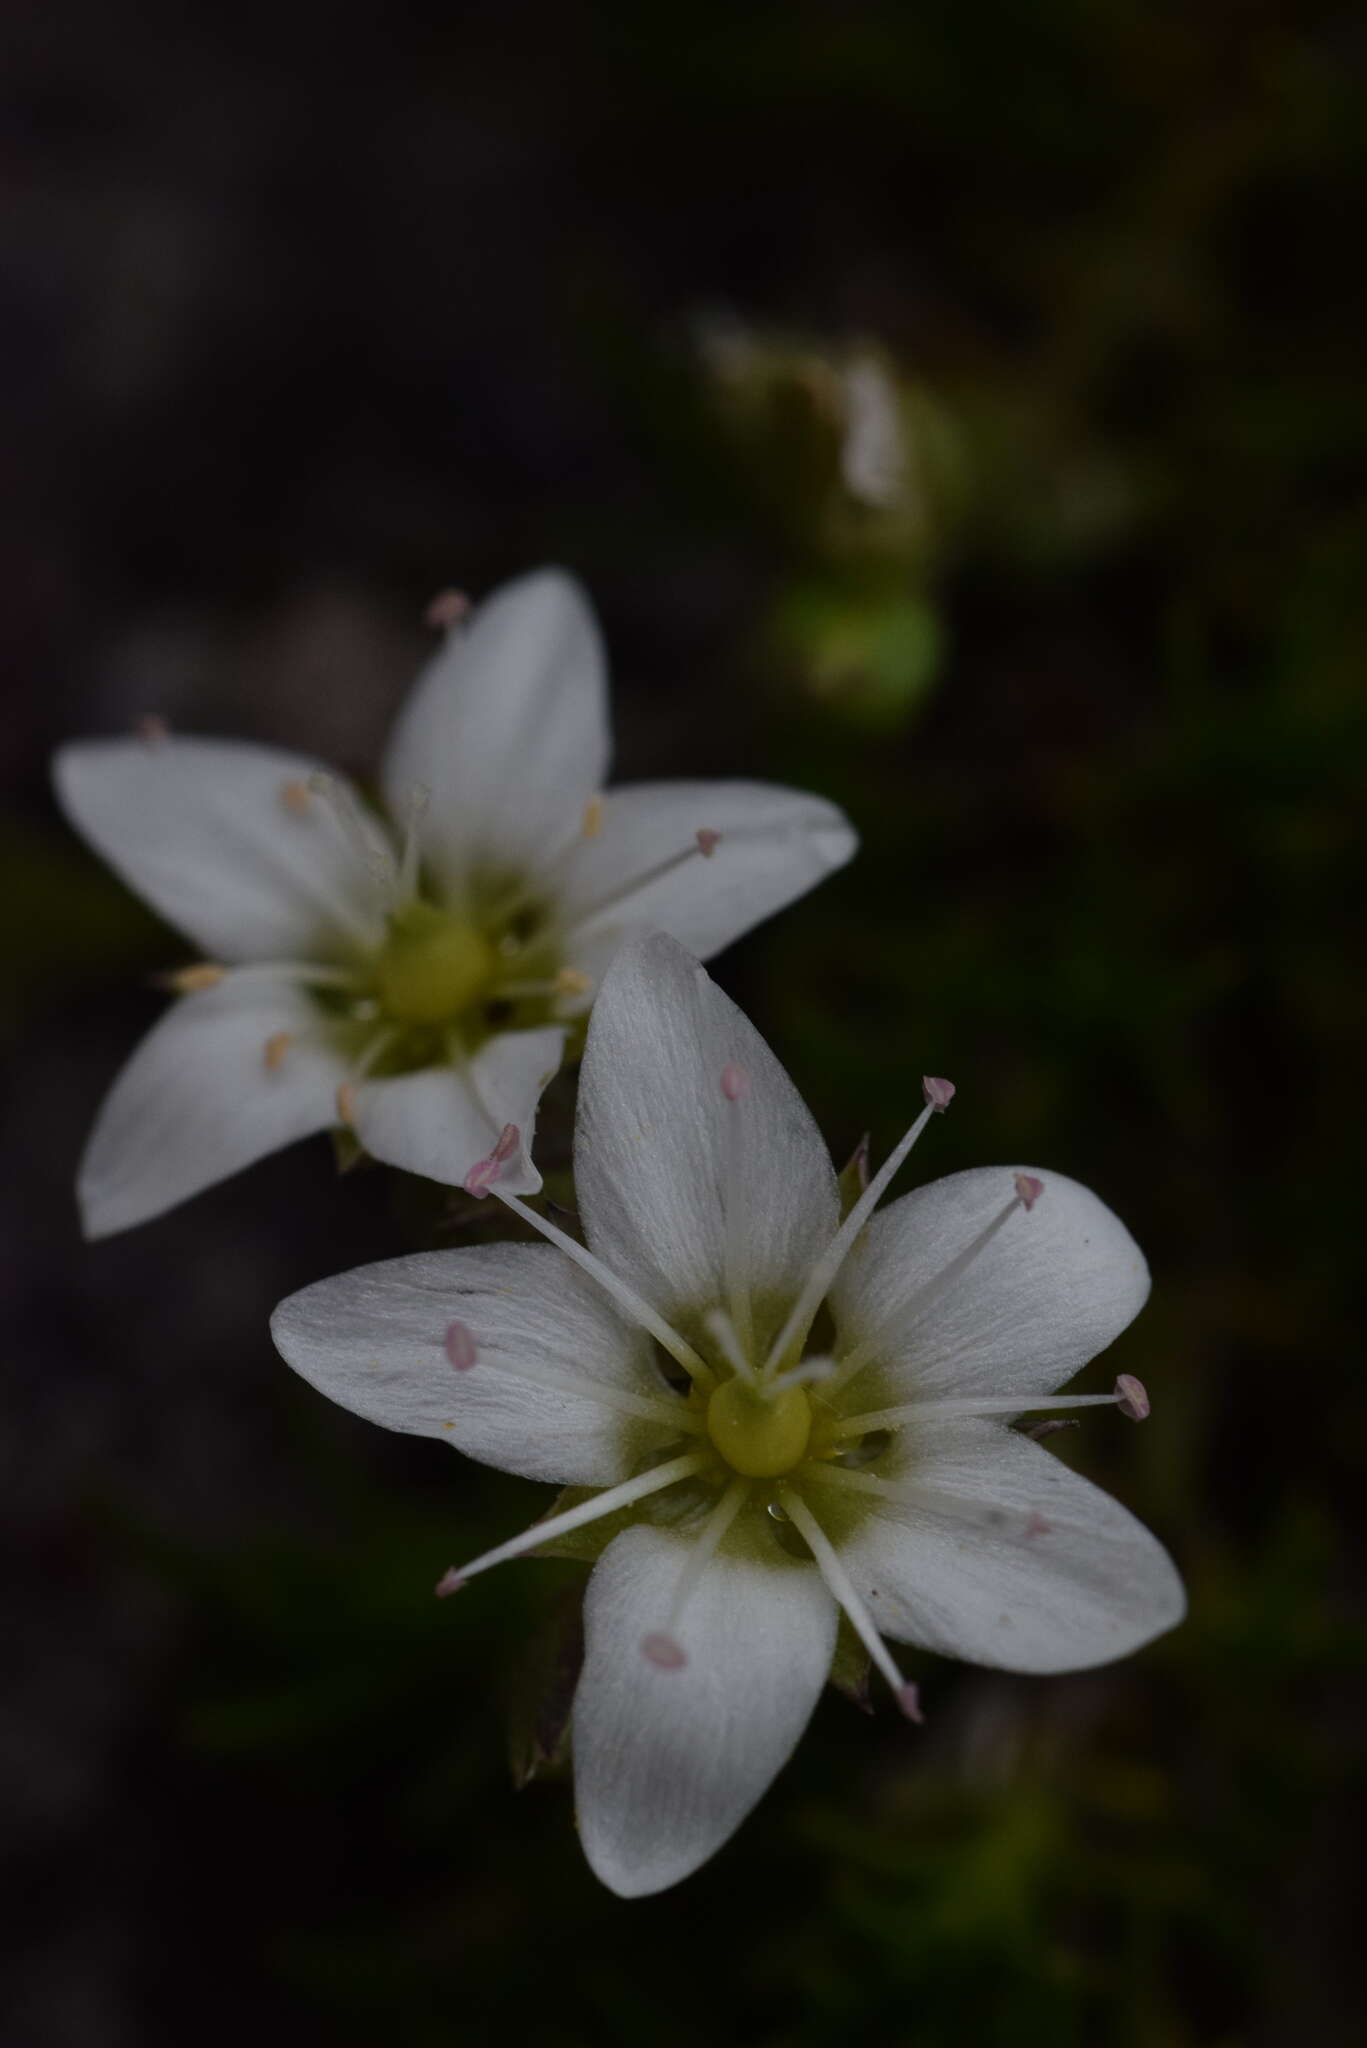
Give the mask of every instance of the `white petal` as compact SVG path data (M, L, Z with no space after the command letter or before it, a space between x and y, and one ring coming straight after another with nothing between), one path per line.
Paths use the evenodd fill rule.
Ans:
M492 1466L559 1484L606 1485L626 1478L649 1451L670 1440L670 1431L611 1405L612 1393L651 1396L665 1406L674 1400L651 1369L649 1342L623 1322L594 1283L551 1246L503 1244L415 1255L373 1264L305 1288L277 1307L270 1328L280 1354L314 1387L352 1412L387 1428L437 1438ZM463 1371L453 1367L444 1345L451 1322L463 1323L475 1345L475 1363Z
M771 1336L810 1265L838 1225L838 1195L829 1156L813 1120L780 1064L748 1020L676 941L659 934L623 948L606 977L593 1010L581 1076L575 1153L576 1191L587 1237L594 1252L633 1283L665 1316L692 1329L702 1309L725 1302L727 1220L749 1288L760 1299L758 1319ZM739 1067L746 1092L734 1105L723 1096L722 1075L729 1066ZM734 1132L731 1198L724 1208L729 1129Z
M593 1571L585 1602L586 1658L574 1704L573 1749L578 1818L584 1850L595 1875L622 1897L658 1892L688 1876L716 1852L751 1810L798 1743L825 1681L835 1644L836 1610L814 1566L776 1554L772 1564L725 1552L708 1565L674 1632L689 1660L682 1669L661 1670L642 1655L642 1638L661 1627L690 1542L673 1532L637 1525L615 1538Z
M930 1395L1040 1393L1055 1389L1123 1332L1148 1297L1149 1277L1143 1255L1120 1220L1091 1191L1060 1174L1033 1168L1044 1189L1030 1210L1018 1204L956 1275L937 1286L937 1278L981 1237L1014 1201L1014 1168L979 1168L953 1175L907 1194L873 1217L831 1291L843 1349L866 1336L878 1335L877 1361L898 1389L889 1399Z
M170 737L151 743L136 738L76 743L60 750L53 769L57 792L68 818L132 888L212 958L228 962L328 957L350 950L368 931L380 936L374 886L362 850L343 829L331 805L306 791L317 763L292 753L238 742ZM369 828L383 844L382 828L372 820Z
M86 1233L97 1238L146 1220L284 1145L333 1124L341 1062L324 1046L300 1037L270 1069L264 1059L265 1046L279 1034L305 1034L317 1028L317 1013L299 988L254 975L227 978L215 988L181 997L140 1044L102 1105L79 1171L78 1190Z
M354 1125L362 1144L376 1159L446 1184L460 1185L473 1166L490 1155L505 1125L516 1125L521 1137L519 1151L500 1174L500 1184L517 1195L537 1191L542 1181L530 1155L539 1096L560 1065L565 1035L561 1026L495 1035L463 1066L435 1066L397 1077L364 1081L357 1087Z
M392 812L399 817L416 786L431 793L421 827L424 853L443 878L458 889L474 869L536 873L576 835L587 803L606 775L609 751L604 654L596 622L579 584L561 571L544 570L504 585L476 609L467 625L455 628L421 673L391 737L383 768L383 784Z
M1164 1547L1126 1509L1039 1445L997 1422L978 1420L926 1427L919 1446L908 1440L906 1469L895 1480L908 1499L854 1518L840 1549L843 1561L882 1630L892 1636L978 1663L1038 1673L1088 1668L1123 1656L1180 1622L1186 1609L1181 1581ZM817 1506L824 1508L832 1490L821 1488Z
M605 794L600 830L594 838L579 841L564 865L559 914L568 931L567 950L576 964L601 972L616 945L636 927L665 931L705 959L814 886L850 858L858 842L842 811L819 797L768 785L744 782L671 782L630 786ZM699 830L719 833L719 840L709 857L697 853L656 880L645 879L661 864L695 847Z

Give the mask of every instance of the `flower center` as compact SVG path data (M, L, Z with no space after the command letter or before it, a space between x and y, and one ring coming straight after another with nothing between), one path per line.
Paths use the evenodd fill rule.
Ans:
M770 1477L793 1471L804 1459L811 1431L812 1413L807 1393L800 1385L769 1389L751 1386L738 1376L721 1383L709 1397L706 1413L706 1428L714 1447L734 1470L748 1477Z
M389 915L387 941L373 963L376 994L384 1011L400 1024L436 1024L456 1016L486 991L494 979L498 962L490 942L469 922L415 898Z

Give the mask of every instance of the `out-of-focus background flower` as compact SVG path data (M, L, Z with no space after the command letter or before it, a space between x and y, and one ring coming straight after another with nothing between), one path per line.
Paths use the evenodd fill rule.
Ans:
M5 1635L6 2040L21 2048L152 2048L180 2042L658 2044L1232 2047L1347 2040L1361 1970L1348 1890L1362 1622L1344 1536L1365 1441L1349 1287L1360 1258L1363 1144L1348 1131L1367 1029L1355 933L1366 632L1363 33L1348 8L1155 4L743 4L420 6L17 0L4 22L1 235L6 816L0 838L5 1050L5 1515L15 1568ZM424 1188L299 1147L128 1237L81 1246L69 1182L99 1096L160 1002L149 977L186 956L61 826L45 789L50 748L158 712L180 727L299 745L363 772L425 646L422 606L443 585L475 591L546 558L583 575L610 638L622 776L756 774L819 789L845 804L865 838L858 862L719 963L845 1153L867 1127L885 1147L915 1108L922 1071L952 1074L960 1093L917 1157L922 1174L1024 1159L1088 1181L1125 1216L1153 1262L1154 1299L1113 1356L1154 1394L1144 1430L1105 1415L1055 1441L1159 1530L1190 1580L1189 1624L1124 1666L1036 1682L913 1659L930 1713L924 1732L830 1694L799 1757L734 1844L682 1891L630 1906L597 1889L577 1855L567 1785L550 1773L517 1792L532 1694L513 1674L577 1584L572 1564L523 1564L437 1608L436 1572L524 1521L545 1494L331 1411L273 1356L265 1317L286 1290L369 1257L460 1237L463 1217ZM552 1164L565 1164L565 1094L546 1119Z

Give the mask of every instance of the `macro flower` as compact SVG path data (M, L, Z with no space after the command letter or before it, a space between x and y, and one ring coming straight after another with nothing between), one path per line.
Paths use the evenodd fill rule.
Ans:
M515 1556L595 1536L605 1539L586 1590L584 1660L571 1719L577 1810L584 1850L599 1879L625 1897L655 1892L691 1874L730 1836L792 1752L830 1671L842 1612L908 1718L920 1719L919 1697L889 1650L889 1639L1011 1670L1049 1674L1123 1657L1182 1618L1183 1587L1163 1547L1123 1508L1010 1423L1027 1411L1114 1403L1137 1420L1149 1407L1141 1383L1123 1374L1112 1392L1057 1397L1055 1390L1127 1327L1149 1291L1145 1261L1122 1223L1085 1187L1037 1169L974 1168L875 1207L918 1136L954 1094L946 1080L924 1082L925 1109L843 1217L840 1187L813 1119L763 1039L676 941L657 935L620 951L594 1007L581 1078L575 1166L583 1245L525 1205L491 1155L466 1184L498 1197L551 1241L451 1250L387 1261L308 1287L279 1306L271 1327L284 1359L331 1399L387 1427L441 1438L484 1463L576 1489L533 1527L445 1575L439 1593Z
M77 1185L87 1235L101 1236L147 1219L294 1139L341 1124L376 1158L439 1180L456 1181L512 1126L517 1150L499 1162L511 1188L540 1187L528 1148L537 1100L615 950L634 929L666 929L707 957L847 861L856 841L842 813L819 797L747 781L647 783L603 792L609 749L604 653L592 611L575 580L545 570L500 588L467 619L464 599L447 592L428 615L446 634L402 710L380 767L384 816L313 760L257 744L170 736L153 720L140 736L68 745L56 757L55 784L68 818L136 891L207 956L168 978L179 999L138 1048L105 1100L81 1164Z

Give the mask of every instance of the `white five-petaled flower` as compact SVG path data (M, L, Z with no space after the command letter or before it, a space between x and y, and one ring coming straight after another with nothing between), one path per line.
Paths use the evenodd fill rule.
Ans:
M611 1534L587 1586L585 1661L573 1708L574 1769L581 1839L595 1873L623 1896L658 1891L696 1870L736 1828L795 1746L829 1672L842 1610L911 1719L920 1708L885 1639L1024 1672L1057 1672L1114 1660L1178 1622L1185 1608L1181 1581L1163 1548L1127 1511L1009 1424L1029 1410L1115 1402L1136 1419L1148 1411L1140 1382L1122 1374L1114 1394L1050 1396L1131 1322L1149 1290L1144 1258L1119 1220L1088 1190L1061 1176L1008 1168L962 1171L873 1211L887 1183L952 1086L928 1080L925 1110L842 1221L837 1179L810 1113L756 1031L675 941L660 935L619 952L594 1008L580 1086L575 1182L587 1249L538 1217L500 1181L497 1156L472 1176L552 1240L413 1255L307 1287L277 1309L272 1332L285 1359L332 1399L388 1427L443 1438L486 1464L592 1491L442 1579L447 1592L492 1565L601 1525Z
M345 783L310 760L254 744L170 737L152 720L140 738L71 744L56 759L56 786L69 818L136 890L210 957L170 978L180 998L139 1048L105 1101L82 1163L78 1185L87 1233L100 1236L147 1219L285 1143L342 1122L376 1158L440 1180L457 1181L510 1124L522 1135L501 1169L524 1193L540 1185L527 1149L538 1096L615 949L633 929L666 929L707 957L848 860L856 840L841 812L821 798L752 782L642 784L602 793L609 751L604 657L596 624L579 586L563 573L544 570L501 588L465 622L465 604L448 593L428 616L448 634L406 703L380 768L388 826Z

